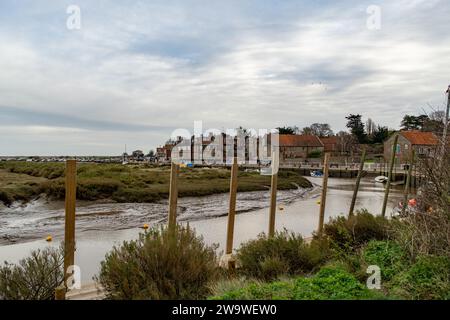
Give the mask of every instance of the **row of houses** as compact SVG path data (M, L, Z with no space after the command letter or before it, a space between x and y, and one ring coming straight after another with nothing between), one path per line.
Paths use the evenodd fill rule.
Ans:
M323 154L328 152L337 157L348 151L343 149L343 145L342 138L337 136L329 137L319 137L312 135L295 135L279 134L280 164L294 164L307 161L313 162L321 160ZM386 162L390 158L394 136L399 136L396 148L397 163L406 163L409 159L412 150L414 149L417 156L422 157L426 157L433 156L438 144L438 139L433 133L417 131L401 131L396 133L384 142L384 152L380 155ZM190 152L190 157L187 153L183 156L193 162L196 159L202 159L202 155L208 145L214 142L215 137L212 135L191 138L190 143L185 143L186 147L183 152ZM163 163L167 163L171 161L172 153L173 148L182 142L183 138L180 137L175 140L167 142L164 146L157 148L156 155L157 162ZM226 162L226 142L230 137L223 134L222 138L223 144L223 153L221 158ZM246 160L248 159L249 153L249 147L246 139L244 147ZM236 157L237 143L237 138L232 139L234 145L233 149ZM352 150L361 150L361 145L354 145Z
M325 152L337 152L339 141L338 137L332 137L322 138L312 135L279 135L280 157L280 162L293 162L303 160L310 158L320 159L321 155ZM209 136L191 137L190 145L185 150L191 154L189 158L192 162L196 159L201 159L204 151L217 138L210 134ZM174 147L184 140L180 137L175 140L169 141L163 146L157 148L156 155L157 161L161 163L167 163L171 161L172 151ZM233 148L235 156L237 156L238 142L236 137L232 137L222 134L223 152L222 157L218 157L226 161L227 155L227 141L233 141ZM249 144L247 136L242 147L245 151L245 158L249 159ZM258 139L256 145L258 155L260 153Z

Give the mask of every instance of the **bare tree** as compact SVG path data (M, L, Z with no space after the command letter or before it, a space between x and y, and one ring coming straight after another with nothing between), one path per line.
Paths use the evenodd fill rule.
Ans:
M409 249L412 256L419 254L429 254L446 255L450 257L450 140L447 134L449 124L448 113L450 105L450 97L449 98L443 128L437 153L438 161L434 158L419 159L418 167L422 169L417 173L421 175L422 183L418 191L417 202L417 207L404 219L404 223L399 234L404 243ZM449 96L450 86L448 92Z

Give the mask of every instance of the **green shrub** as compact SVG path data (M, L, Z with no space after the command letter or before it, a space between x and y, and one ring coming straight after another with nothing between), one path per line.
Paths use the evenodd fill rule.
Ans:
M389 233L389 221L381 216L374 216L366 211L359 211L356 214L349 218L341 216L336 218L332 218L329 223L325 224L324 229L324 234L328 237L335 248L349 252L357 249L371 240L383 240L388 239Z
M300 274L310 272L325 262L330 255L327 242L316 240L310 244L306 244L301 236L286 231L276 233L272 239L261 233L256 240L252 240L241 245L237 252L237 258L241 267L240 270L244 275L264 280L270 280L286 274L291 275Z
M393 295L408 299L450 299L450 258L445 256L419 256L414 264L408 269L394 277L391 283L391 292Z
M321 152L323 151L317 150L313 150L315 151L310 152L307 157L310 158L321 158L323 153Z
M403 248L398 244L392 241L380 241L372 240L363 248L362 255L366 264L369 265L376 265L380 267L382 277L382 281L388 281L402 270L407 267L408 263L407 255Z
M118 181L111 179L93 180L95 179L83 179L78 182L77 189L77 199L84 200L94 200L108 198L112 196L123 184Z
M296 287L294 299L299 300L337 300L360 299L368 299L381 297L378 293L370 290L355 278L356 277L342 268L338 267L324 267L314 276L310 278L298 278L295 285Z
M235 289L218 296L212 297L212 299L235 300L245 299L250 300L262 299L266 300L269 299L273 300L277 299L292 300L333 300L356 299L366 299L381 298L381 294L369 290L352 275L342 268L338 267L324 267L315 275L311 277L300 277L295 279L268 283L252 283L241 288Z
M17 264L10 264L6 263L0 267L0 300L53 300L55 289L62 284L64 280L63 269L63 249L47 248L46 249L33 251L30 257L23 259Z
M65 183L64 179L60 178L56 179L42 183L39 187L39 193L41 193L45 194L52 199L64 199L65 195Z
M0 202L2 202L5 204L3 205L9 206L13 203L14 199L7 191L0 190Z
M215 247L206 246L201 237L197 237L192 229L178 226L173 237L167 228L153 229L146 233L140 235L138 240L123 243L120 247L114 247L101 264L101 270L99 276L95 279L105 288L107 299L202 299L210 294L210 282L216 279L218 271Z
M127 188L121 188L111 196L113 200L121 203L134 202L138 203L149 202L153 202L157 201L166 196L165 194L161 194L157 192L153 191L149 189Z

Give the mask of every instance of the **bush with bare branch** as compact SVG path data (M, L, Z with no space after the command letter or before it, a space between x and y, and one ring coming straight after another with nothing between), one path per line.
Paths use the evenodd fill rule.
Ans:
M420 159L418 165L421 174L423 175L422 182L419 188L417 197L418 203L416 210L406 217L400 229L399 238L410 252L412 257L423 254L445 255L450 257L450 147L450 140L447 135L445 143L441 137L440 144L436 151L436 158Z

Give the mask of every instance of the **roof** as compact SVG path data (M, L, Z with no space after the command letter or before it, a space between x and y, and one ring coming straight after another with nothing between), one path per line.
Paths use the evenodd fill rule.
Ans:
M294 135L280 134L279 137L279 146L282 147L307 147L305 146L314 147L323 147L323 144L317 136L311 135Z
M334 151L335 151L339 142L339 138L334 136L330 137L324 137L320 138L320 140L323 144L324 146L325 152Z
M329 144L335 144L339 143L339 138L334 136L330 137L324 137L320 138L321 141L324 145Z
M431 132L424 132L416 130L412 130L410 131L401 131L400 134L405 138L413 145L438 145L438 140L436 136Z

